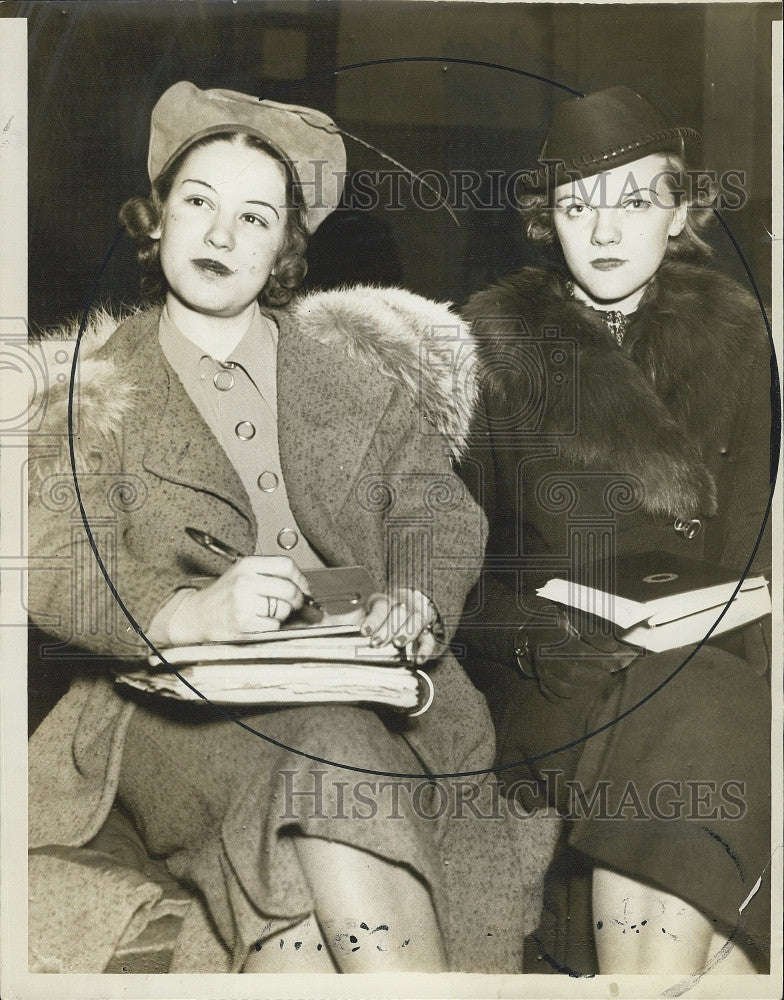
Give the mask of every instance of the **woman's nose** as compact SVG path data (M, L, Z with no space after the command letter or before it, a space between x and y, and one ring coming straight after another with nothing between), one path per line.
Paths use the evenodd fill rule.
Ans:
M615 208L605 208L597 210L590 242L597 246L614 245L621 241L621 231Z
M205 242L212 246L222 249L232 249L234 246L234 233L229 221L217 215L212 219L212 225L209 227L205 236Z

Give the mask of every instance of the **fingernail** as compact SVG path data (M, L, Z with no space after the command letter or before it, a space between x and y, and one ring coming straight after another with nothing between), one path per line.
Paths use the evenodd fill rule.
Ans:
M363 626L360 631L361 631L361 635L366 636L370 635L371 634L371 630L368 626Z

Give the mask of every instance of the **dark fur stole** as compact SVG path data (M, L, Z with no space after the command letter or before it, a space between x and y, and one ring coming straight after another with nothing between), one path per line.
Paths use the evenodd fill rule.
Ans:
M636 475L642 483L642 505L648 512L676 516L716 514L716 485L704 459L742 400L753 368L766 348L760 312L753 298L733 281L705 267L669 261L663 264L627 326L624 350L617 346L600 314L572 297L565 276L538 267L525 269L472 296L462 314L471 323L483 372L483 391L491 413L513 408L521 393L520 371L530 372L532 343L547 344L547 338L559 337L574 345L574 362L558 373L551 362L553 351L543 351L546 401L535 431L558 442L560 459L567 467L611 470Z

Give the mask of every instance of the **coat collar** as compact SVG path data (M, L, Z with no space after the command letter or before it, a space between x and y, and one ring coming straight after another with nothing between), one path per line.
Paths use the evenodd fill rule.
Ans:
M331 550L323 526L338 524L343 507L350 501L382 421L387 439L409 431L415 418L442 437L456 458L465 450L477 389L472 341L465 326L450 307L395 288L356 286L301 296L284 309L270 311L280 329L276 375L279 410L279 448L292 510L309 540L327 556ZM91 313L80 352L80 438L75 444L85 468L102 449L101 440L118 434L129 417L141 436L142 463L159 477L223 496L254 525L249 499L230 463L161 353L156 334L159 311L134 314L119 326L109 313ZM64 426L69 393L62 385L46 389L47 425ZM77 331L67 326L52 332L51 337L72 339ZM330 538L344 552L350 550L336 528Z
M336 365L334 348L300 334L286 309L270 312L279 327L277 358L278 440L281 463L292 512L301 528L310 539L315 531L321 534L327 522L333 524L352 492L379 419L388 402L391 388L381 397L357 380L357 368L351 364ZM150 404L144 408L147 418L144 432L144 467L160 478L198 490L210 490L229 502L252 525L256 525L250 502L239 477L177 377L164 358L157 341L157 312L151 320L133 360L138 379ZM328 462L328 489L312 489ZM330 545L329 538L314 542L325 556ZM345 549L343 535L331 542ZM212 470L205 480L205 468Z
M750 369L764 349L758 312L750 296L734 283L705 267L669 262L662 267L628 324L624 349L617 346L599 313L573 298L562 275L540 268L528 268L471 297L464 314L472 321L482 366L486 403L500 415L519 409L522 375L537 374L542 409L535 414L536 425L525 429L557 446L563 464L576 468L616 470L637 477L641 504L648 512L687 517L716 512L716 485L706 463L708 452L748 378ZM553 353L547 344L562 339L564 348ZM567 358L558 368L553 358Z

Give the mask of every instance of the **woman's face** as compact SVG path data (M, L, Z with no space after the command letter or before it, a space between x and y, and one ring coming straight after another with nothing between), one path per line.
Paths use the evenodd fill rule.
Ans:
M570 181L555 189L554 224L568 267L577 285L598 308L634 309L646 286L660 266L670 237L681 233L686 221L687 205L676 206L674 197L667 184L665 157L654 154L581 180Z
M170 193L163 206L160 225L151 237L160 240L160 260L170 293L188 308L201 314L226 318L237 316L254 303L266 283L284 242L286 226L286 186L283 166L259 149L248 147L239 141L219 140L196 148L186 155L174 178Z

